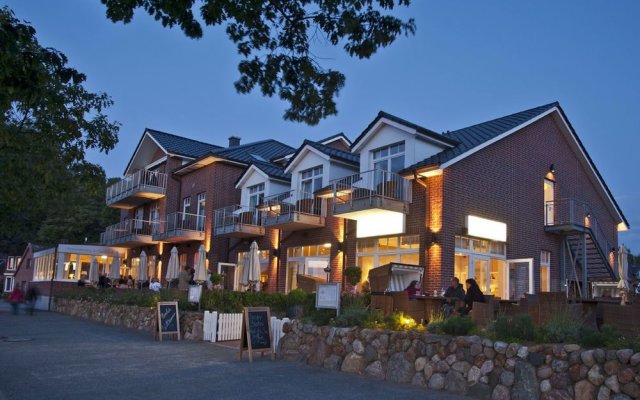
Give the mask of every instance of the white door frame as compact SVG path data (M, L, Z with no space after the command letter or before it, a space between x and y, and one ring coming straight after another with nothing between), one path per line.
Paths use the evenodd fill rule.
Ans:
M510 263L528 263L529 267L528 266L529 272L528 270L529 280L529 287L528 294L535 294L535 286L534 275L533 264L534 258L522 258L520 259L507 259L507 268ZM510 283L509 268L507 270L507 280L508 284ZM510 287L509 290L510 293Z
M486 261L486 271L484 279L487 284L487 289L482 292L487 295L490 294L490 272L491 258L489 255L474 253L470 253L470 264L469 268L470 276L477 281L477 275L475 270L475 266L476 260L481 260Z
M217 267L217 272L218 274L222 274L222 267L234 267L233 290L237 292L239 285L239 275L240 269L238 264L232 263L218 262Z

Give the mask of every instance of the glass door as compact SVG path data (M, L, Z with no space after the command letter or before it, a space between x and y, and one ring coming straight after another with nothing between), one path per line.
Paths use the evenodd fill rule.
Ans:
M473 274L474 278L478 284L483 293L490 294L490 280L489 257L481 256L473 255Z

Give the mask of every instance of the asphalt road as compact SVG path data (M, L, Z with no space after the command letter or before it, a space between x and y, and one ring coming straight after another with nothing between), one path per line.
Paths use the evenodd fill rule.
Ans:
M237 350L205 342L171 341L156 342L151 335L100 324L53 313L41 312L32 317L25 315L13 316L6 305L0 305L0 400L59 399L208 399L333 399L437 399L450 400L463 398L439 392L430 392L425 389L376 381L365 377L324 370L297 363L257 358L252 365L247 360L239 361Z

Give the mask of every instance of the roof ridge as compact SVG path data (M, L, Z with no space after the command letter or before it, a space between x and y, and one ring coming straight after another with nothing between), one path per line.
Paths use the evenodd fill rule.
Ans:
M279 141L275 139L262 139L264 140L253 141L255 142L250 142L238 145L239 146L229 147L222 147L219 151L219 152L223 152L226 150L232 151L231 150L245 149L248 147L255 146L261 144L270 142L277 143L284 146L291 148L293 151L293 147Z
M220 148L224 148L224 147L214 144L195 139L163 131L158 130L153 128L148 128L148 127L144 129L146 130L144 131L150 131L158 133L175 137L181 139L199 143Z
M551 108L552 106L559 107L559 101L555 101L547 104L534 107L524 110L485 121L471 125L451 131L444 133L444 135L449 135L454 132L457 132L475 127L493 122L511 117L517 115L533 111L538 109L545 108Z

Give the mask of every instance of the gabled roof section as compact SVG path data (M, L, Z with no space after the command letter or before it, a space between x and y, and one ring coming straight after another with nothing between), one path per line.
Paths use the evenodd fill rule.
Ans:
M420 169L425 167L441 165L448 162L461 155L496 138L501 135L519 126L528 121L541 115L555 107L559 106L558 102L554 102L499 118L453 131L442 134L448 138L456 141L458 145L427 158L407 168L402 172Z
M211 144L176 135L148 128L144 131L152 136L152 137L164 150L170 154L185 156L191 158L197 158L209 152L221 149L221 146Z
M209 152L186 164L173 171L176 175L183 175L218 161L232 163L237 165L246 166L254 162L264 162L269 159L290 153L295 149L276 140L269 139L261 141L249 143L243 145L227 148L219 148Z
M235 183L235 187L239 189L252 171L259 171L268 178L274 180L285 182L291 182L291 174L285 172L283 167L281 165L275 164L268 162L254 161L242 174Z
M323 139L318 140L315 142L325 145L327 145L331 143L336 141L341 140L344 142L347 147L351 147L352 143L348 138L343 132L341 132Z
M355 167L359 166L359 162L360 158L359 154L352 153L344 151L316 142L309 140L305 140L302 144L289 160L285 167L285 171L287 171L295 165L299 161L298 159L303 155L304 151L312 149L322 154L331 160L340 162L351 165Z
M455 140L418 125L380 110L376 117L355 140L351 146L354 151L358 147L381 121L386 121L400 125L411 131L414 131L416 135L421 136L422 138L438 142L448 146L454 146L458 144Z

